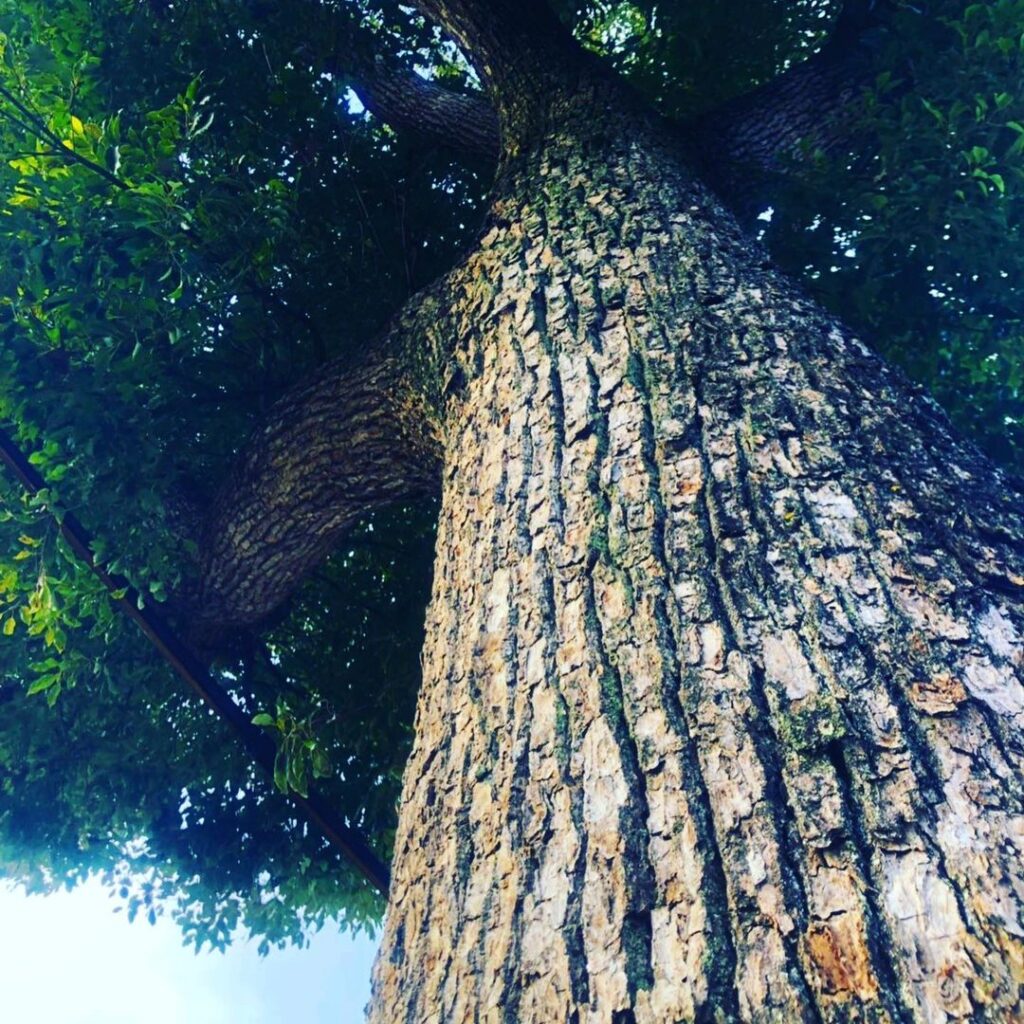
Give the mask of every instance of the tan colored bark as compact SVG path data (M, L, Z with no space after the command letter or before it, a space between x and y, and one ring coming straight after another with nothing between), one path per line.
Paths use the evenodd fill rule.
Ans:
M451 277L466 385L448 404L443 499L415 746L406 775L386 932L374 976L371 1022L920 1021L1016 1021L1024 1014L1022 744L1024 640L1021 497L978 453L954 440L937 409L777 275L661 144L631 121L592 158L571 138L510 169L481 248Z

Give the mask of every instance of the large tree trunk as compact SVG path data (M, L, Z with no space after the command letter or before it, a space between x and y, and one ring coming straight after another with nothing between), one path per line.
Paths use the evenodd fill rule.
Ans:
M477 249L392 327L379 361L343 380L317 382L284 402L245 460L207 539L206 603L239 621L257 622L365 504L424 489L438 444L443 450L442 508L414 750L406 774L383 945L374 973L373 1024L619 1024L672 1021L913 1022L1024 1021L1024 500L980 453L956 440L938 409L774 271L680 157L670 136L573 47L541 0L418 0L467 48L495 105L502 157L488 229ZM303 423L340 402L300 489Z
M779 276L640 118L601 111L603 138L557 133L505 169L488 236L452 279L464 385L446 407L443 500L414 751L407 770L383 946L375 970L372 1022L923 1021L1024 1019L1024 872L1021 497L978 453L953 439L939 410Z

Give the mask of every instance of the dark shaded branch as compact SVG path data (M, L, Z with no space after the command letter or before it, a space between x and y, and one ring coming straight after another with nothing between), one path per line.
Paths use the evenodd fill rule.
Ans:
M499 109L506 108L506 117L524 117L524 108L541 105L540 95L558 92L549 79L573 70L583 55L544 4L481 3L477 0L420 0L418 6L459 40L489 86L492 102L483 97L455 92L382 58L352 69L348 77L367 108L395 129L413 132L438 144L476 155L495 158L499 152ZM874 75L865 33L880 22L885 4L872 0L854 0L843 6L828 43L815 55L748 94L686 123L683 127L700 167L736 205L748 205L761 182L780 173L788 159L805 144L828 153L847 137L844 116Z
M353 87L366 107L383 121L397 130L410 131L437 144L471 154L496 159L499 149L498 119L494 109L483 96L459 93L427 80L414 72L389 66L379 58L371 66L355 72Z
M550 122L559 105L577 93L585 77L602 78L598 61L582 50L545 0L416 0L416 6L455 38L478 73L496 110L504 149L513 155Z
M362 25L359 14L350 4L332 5L313 0L313 7L319 16L324 18L323 31L333 40L329 71L351 87L367 109L384 122L397 130L412 133L442 147L494 159L498 154L498 125L495 111L484 95L459 92L423 78L403 60L381 48L383 40Z
M261 623L279 606L311 569L324 560L350 526L367 512L399 500L413 499L434 493L439 484L440 442L424 394L423 377L430 377L428 345L423 336L428 330L433 308L420 299L413 314L402 315L363 364L353 369L338 361L326 364L315 378L287 393L272 409L265 424L253 435L213 504L200 539L200 580L181 602L189 608L197 642L215 647L214 638L226 627L248 629Z
M581 77L594 70L594 62L578 46L542 0L417 0L417 7L457 38L488 88L491 105L481 97L463 96L378 61L372 69L363 69L358 91L373 112L395 127L414 130L444 144L485 155L497 155L499 125L513 139L545 119L546 111L561 93L579 88ZM879 24L888 5L884 0L851 0L843 6L827 44L812 57L750 93L688 122L683 128L700 167L736 205L749 205L749 196L763 180L781 173L787 159L806 144L828 153L846 139L845 115L874 76L867 31Z
M742 213L752 212L764 183L783 173L788 162L806 146L825 153L836 150L849 137L848 124L864 89L874 80L875 71L868 31L880 23L885 5L865 0L845 4L828 42L814 55L751 92L688 122L682 127L697 164L723 197Z

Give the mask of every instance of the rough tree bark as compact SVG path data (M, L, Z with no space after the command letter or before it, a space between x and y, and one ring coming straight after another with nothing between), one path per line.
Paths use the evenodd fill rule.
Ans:
M503 151L488 224L477 248L432 291L426 375L407 384L441 446L442 504L414 749L406 773L384 939L374 974L371 1022L417 1022L1014 1021L1024 1019L1024 505L1021 492L972 447L956 439L938 408L776 272L682 158L674 135L574 48L539 1L425 0L419 5L457 37L479 69L498 114ZM293 487L267 484L268 509ZM344 476L342 448L329 470Z
M438 403L434 382L443 382L444 368L438 365L436 289L429 289L409 303L379 337L362 364L354 367L342 361L327 363L313 379L295 388L277 403L247 447L206 515L200 538L201 568L194 591L185 600L194 610L190 627L193 641L203 645L206 633L214 635L226 624L247 629L261 622L335 546L348 527L374 508L436 492L442 445L433 411Z

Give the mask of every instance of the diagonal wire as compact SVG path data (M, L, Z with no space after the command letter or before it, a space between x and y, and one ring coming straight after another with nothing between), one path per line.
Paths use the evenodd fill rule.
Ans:
M91 537L76 517L69 513L59 519L60 531L72 550L104 584L115 604L136 623L161 655L175 671L233 730L250 756L272 776L275 756L274 744L233 701L229 695L211 676L205 667L150 604L141 602L139 593L123 578L109 572L93 557ZM338 851L382 894L387 894L390 878L389 869L374 852L363 834L345 824L335 810L321 797L312 791L307 797L294 792L290 798ZM46 483L11 437L0 428L0 458L25 489L35 496L46 487Z
M132 187L125 181L101 165L77 152L55 133L39 116L34 113L12 93L0 85L0 98L4 99L20 113L20 118L6 112L8 119L26 131L43 137L55 147L55 152L46 155L55 156L86 167L98 174L110 183L126 191Z

